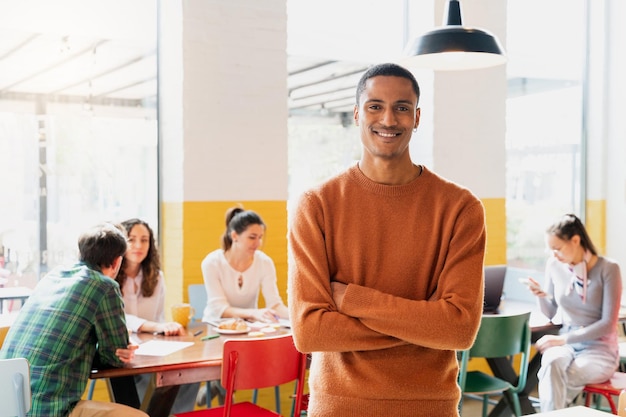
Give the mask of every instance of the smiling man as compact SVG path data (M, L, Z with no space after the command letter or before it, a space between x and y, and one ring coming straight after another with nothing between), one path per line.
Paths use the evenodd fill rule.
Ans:
M359 128L363 149L362 159L348 170L302 195L290 226L289 305L296 347L303 352L313 352L309 380L310 394L309 417L340 416L457 416L460 392L456 382L458 369L455 350L468 349L474 341L482 313L483 291L482 277L485 243L484 208L479 200L468 190L439 176L424 166L412 163L408 145L420 119L418 83L409 71L395 64L381 64L370 69L362 76L357 88L354 121Z

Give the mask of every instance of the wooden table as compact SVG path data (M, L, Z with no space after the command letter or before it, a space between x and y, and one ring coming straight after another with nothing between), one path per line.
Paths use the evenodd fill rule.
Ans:
M193 345L165 356L148 356L136 355L133 361L121 368L93 369L90 378L109 378L110 390L114 401L137 407L137 395L134 383L132 379L133 375L152 373L154 390L149 389L141 403L141 408L152 417L168 417L170 411L181 384L192 383L220 379L221 375L222 354L224 341L230 338L247 338L252 336L244 335L222 335L214 339L202 341L202 337L208 334L215 334L213 327L203 323L191 325L187 336L165 336L146 333L133 334L130 339L136 343L142 343L152 340L161 340L194 342ZM270 336L288 333L289 329L281 329L274 333L267 334ZM194 336L200 330L201 334Z
M534 416L551 417L605 417L612 416L612 414L601 411L594 409L582 406L577 406L543 413L538 413Z

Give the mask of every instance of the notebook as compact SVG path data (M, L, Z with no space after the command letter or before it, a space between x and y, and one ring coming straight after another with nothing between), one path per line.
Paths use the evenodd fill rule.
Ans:
M504 282L506 271L506 265L498 265L494 266L486 266L484 269L485 276L484 285L485 285L484 298L483 312L496 313L500 304L503 292Z

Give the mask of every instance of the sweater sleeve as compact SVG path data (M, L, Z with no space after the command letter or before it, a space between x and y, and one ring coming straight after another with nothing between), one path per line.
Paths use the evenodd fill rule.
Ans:
M538 304L542 312L548 319L552 320L555 316L558 309L558 305L556 302L556 296L554 283L552 274L557 262L555 258L551 257L546 261L545 274L545 281L543 285L543 290L551 297L537 297Z
M283 304L283 301L280 295L277 284L277 275L275 266L273 260L267 255L263 254L261 257L263 263L261 285L261 289L266 307L270 308L278 304Z
M222 316L223 312L230 306L229 302L222 286L222 278L223 272L220 267L219 263L219 259L216 252L212 252L202 261L201 266L205 288L207 293L207 304L203 316L203 321L207 322L219 320Z
M127 328L132 331L136 333L140 330L139 329L147 320L141 318L135 315L130 314L126 314L125 316Z
M434 349L447 350L461 350L471 347L479 326L482 310L484 286L483 275L484 250L486 237L484 223L484 211L480 203L476 202L458 215L442 271L435 276L419 277L424 280L437 280L436 290L428 299L420 300L409 299L386 294L371 288L350 284L347 289L340 311L345 314L357 318L367 327L379 333L389 335L412 344Z
M472 343L478 328L482 312L483 288L482 272L486 237L483 206L476 199L454 219L453 235L447 247L444 260L432 260L433 277L379 277L388 280L413 280L420 279L438 282L427 299L412 299L391 294L365 286L349 284L339 310L333 301L331 289L331 278L325 244L323 211L316 199L307 193L301 199L299 208L290 228L290 245L289 306L296 345L302 351L354 351L377 350L408 344L451 350L468 348Z

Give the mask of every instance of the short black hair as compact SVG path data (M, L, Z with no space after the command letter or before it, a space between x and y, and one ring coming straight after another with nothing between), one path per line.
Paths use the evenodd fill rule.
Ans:
M127 249L127 238L125 233L121 226L111 223L102 223L93 227L81 234L78 241L79 253L79 259L93 269L101 271L103 267L110 267L117 258L124 255Z
M360 103L360 97L364 91L367 80L377 76L394 76L404 78L409 80L417 97L417 101L419 104L420 92L418 82L409 70L399 65L392 63L383 63L370 67L362 76L357 84L356 97L356 101L357 107Z

